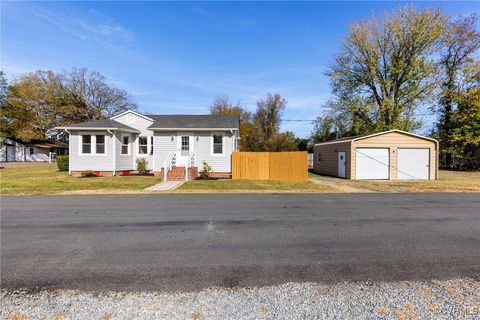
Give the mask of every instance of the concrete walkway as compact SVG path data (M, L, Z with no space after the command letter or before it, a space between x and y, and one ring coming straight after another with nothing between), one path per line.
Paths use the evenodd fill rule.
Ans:
M183 181L167 181L165 182L161 182L153 186L143 189L146 191L162 191L173 190L185 182Z

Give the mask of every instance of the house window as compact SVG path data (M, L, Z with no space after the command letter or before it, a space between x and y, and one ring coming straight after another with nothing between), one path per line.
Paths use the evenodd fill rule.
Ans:
M91 136L89 135L82 135L82 153L85 154L90 154L91 152Z
M128 155L129 153L129 136L124 136L122 137L121 154L124 155Z
M150 139L151 137L150 141L151 139L150 148L150 155L153 155L153 143L154 139L153 138L155 137L151 136Z
M139 137L138 140L139 147L138 152L140 154L147 154L148 152L148 137Z
M321 155L319 152L317 155L317 162L321 162Z
M214 134L213 137L213 154L223 154L223 135L218 134Z
M29 151L29 153L31 156L34 155L34 148L30 148Z
M99 154L105 154L105 136L103 135L96 135L96 153Z

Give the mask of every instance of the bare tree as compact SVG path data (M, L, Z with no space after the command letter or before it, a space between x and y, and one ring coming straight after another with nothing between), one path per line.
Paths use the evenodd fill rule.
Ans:
M61 77L63 86L66 90L67 97L75 104L76 111L83 115L87 119L98 119L112 116L116 114L120 113L129 109L136 110L137 106L132 100L126 91L108 85L104 76L97 72L89 72L86 68L74 69L70 72L64 72Z

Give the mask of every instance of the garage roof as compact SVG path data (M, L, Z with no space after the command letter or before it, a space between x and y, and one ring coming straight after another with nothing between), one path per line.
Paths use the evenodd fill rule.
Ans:
M315 146L318 145L332 144L336 143L351 142L381 135L389 133L395 132L415 137L431 141L437 143L438 143L438 141L432 138L427 137L400 130L396 129L392 129L392 130L385 131L371 134L367 134L342 138L331 141L324 142L315 144Z

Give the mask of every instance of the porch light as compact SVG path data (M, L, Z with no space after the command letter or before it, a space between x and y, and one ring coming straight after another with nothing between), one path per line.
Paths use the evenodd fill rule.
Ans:
M172 143L174 140L174 136L172 134L171 139Z
M199 139L199 136L196 136L196 140L198 143Z

